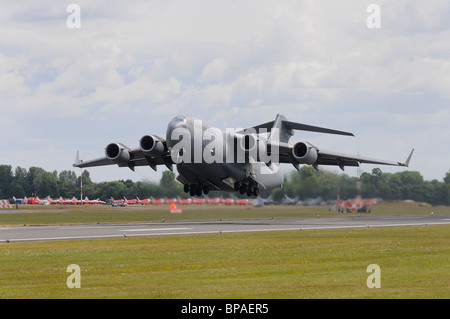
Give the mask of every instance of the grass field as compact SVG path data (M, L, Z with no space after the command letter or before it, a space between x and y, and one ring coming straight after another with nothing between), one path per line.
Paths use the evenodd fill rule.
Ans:
M360 229L295 231L130 238L17 243L0 243L0 298L227 298L450 298L450 225L440 226L399 227ZM131 215L129 222L155 214L155 220L168 216L167 211L136 209L87 211L79 209L67 212L33 212L0 214L2 223L20 224L23 220L29 225L33 219L14 220L10 215L20 218L24 215L37 216L36 224L56 223L82 223L74 217L60 217L72 215L79 217L83 223L92 222L87 215L103 216L108 214ZM276 212L272 210L240 209L214 211L210 219L227 218L249 214L268 217ZM366 284L367 268L372 263L381 267L381 288L369 289ZM66 279L71 274L66 271L69 264L78 264L81 270L81 288L68 289ZM338 214L316 209L310 211L287 208L279 213L285 218L297 213L305 217L321 214ZM386 214L393 211L402 215L403 207L378 207L373 213ZM404 214L430 214L431 207L406 208ZM172 218L194 218L195 214L211 214L207 209L203 212L199 209L189 217L188 210ZM127 221L124 216L107 220L111 222ZM444 208L433 208L436 214L446 212ZM42 218L48 215L59 217Z
M449 298L450 277L449 260L449 226L412 227L319 231L296 231L237 234L159 237L4 244L0 245L1 270L0 283L0 297L5 298ZM68 264L78 264L81 269L81 289L68 289L65 281L69 275L66 271ZM365 283L369 274L366 270L369 264L378 264L381 269L381 289L369 289Z

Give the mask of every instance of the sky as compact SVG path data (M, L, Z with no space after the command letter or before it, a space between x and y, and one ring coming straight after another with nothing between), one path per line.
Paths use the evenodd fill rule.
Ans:
M261 0L121 1L3 1L0 5L0 163L25 168L36 166L48 171L79 170L72 167L77 149L84 160L102 157L107 143L120 142L133 149L143 135L154 134L165 137L167 123L178 114L190 115L218 128L244 128L273 120L279 112L292 121L353 132L355 138L297 131L291 141L308 141L320 148L386 160L404 161L413 147L415 151L409 168L381 167L383 172L419 171L426 180L442 179L450 168L450 2L443 0L408 0L385 1L380 0L306 1ZM97 182L126 179L158 181L164 168L155 172L149 167L137 167L135 172L115 166L89 168L91 179ZM375 165L361 165L362 171L370 173ZM346 168L347 175L356 176L356 169ZM286 173L294 170L293 165L285 165ZM370 8L375 3L379 11Z

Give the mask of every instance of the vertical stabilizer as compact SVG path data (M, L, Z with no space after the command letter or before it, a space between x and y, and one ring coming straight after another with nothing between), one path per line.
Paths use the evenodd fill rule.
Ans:
M269 138L270 141L275 141L287 143L293 134L293 130L287 127L286 123L285 125L286 120L285 116L281 115L282 114L277 114L276 118L273 123L273 127L271 128L271 132Z

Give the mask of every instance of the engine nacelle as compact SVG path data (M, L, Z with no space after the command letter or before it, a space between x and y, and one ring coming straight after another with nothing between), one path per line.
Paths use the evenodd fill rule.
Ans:
M317 149L311 146L304 142L298 142L293 146L292 153L292 154L295 160L300 164L306 164L310 165L314 164L317 160L318 158Z
M129 162L131 157L130 158L129 148L119 143L111 143L106 147L105 152L105 154L108 159L117 164L121 165L125 165Z
M140 147L143 153L144 152L147 156L154 157L159 156L163 154L165 148L162 142L158 137L151 135L144 135L140 140Z

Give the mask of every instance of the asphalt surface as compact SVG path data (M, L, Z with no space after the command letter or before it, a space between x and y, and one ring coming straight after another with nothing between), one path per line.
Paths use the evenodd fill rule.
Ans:
M149 223L119 224L73 225L61 226L33 226L11 227L0 227L0 243L15 242L40 241L79 239L111 238L153 236L207 234L270 231L303 230L334 229L384 227L431 225L441 225L450 224L450 215L406 216L382 216L376 217L359 215L352 217L322 218L269 219L253 220L238 220L191 222Z

